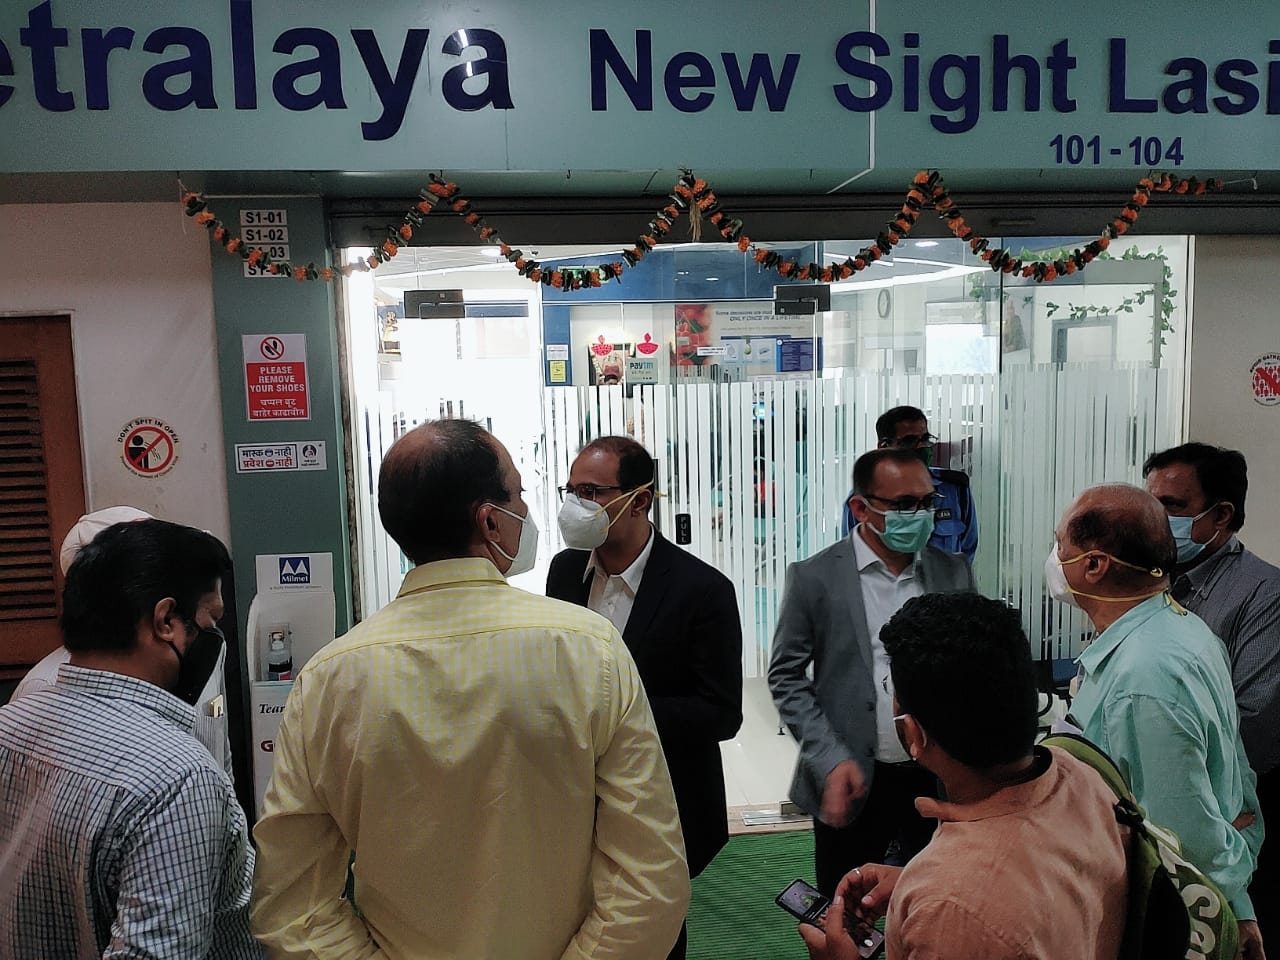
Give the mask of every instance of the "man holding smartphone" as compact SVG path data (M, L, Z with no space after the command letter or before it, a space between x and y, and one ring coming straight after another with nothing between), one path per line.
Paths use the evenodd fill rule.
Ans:
M1126 920L1127 878L1126 837L1114 816L1115 795L1095 771L1057 748L1035 747L1037 700L1034 669L1018 612L997 601L967 594L932 594L909 600L880 632L891 664L897 733L907 753L944 783L947 801L919 799L920 814L938 819L939 826L928 846L904 868L867 863L850 871L839 884L822 929L802 922L799 930L813 960L853 960L860 955L858 941L845 929L849 920L883 915L887 907L886 947L889 960L1053 957L1057 960L1117 960Z

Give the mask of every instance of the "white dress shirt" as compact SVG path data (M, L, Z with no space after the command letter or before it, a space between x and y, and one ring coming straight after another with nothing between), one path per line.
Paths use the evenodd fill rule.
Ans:
M595 550L591 552L584 574L583 580L593 576L587 605L589 609L603 616L613 624L620 634L624 632L633 608L635 597L641 582L654 542L654 532L651 526L649 541L630 566L618 574L608 576L599 565Z
M877 738L877 760L890 763L906 762L909 758L898 740L894 726L889 661L880 637L882 627L910 598L922 595L923 589L914 574L914 560L896 577L863 538L861 523L850 535L853 542L856 563L859 570L862 596L871 643L876 696ZM868 536L877 536L873 531Z

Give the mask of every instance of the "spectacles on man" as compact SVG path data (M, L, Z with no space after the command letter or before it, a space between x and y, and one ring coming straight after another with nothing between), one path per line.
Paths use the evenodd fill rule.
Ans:
M622 487L618 485L600 485L589 483L582 483L578 484L567 484L557 488L562 502L567 494L572 494L585 501L596 502L600 493L610 491L622 491Z
M932 511L937 509L942 499L937 493L921 498L906 496L894 499L890 499L869 494L860 495L864 500L875 501L885 504L887 509L896 512L914 514L921 510Z
M886 445L898 448L908 449L930 447L936 444L939 439L927 431L921 434L909 434L894 438L886 441Z

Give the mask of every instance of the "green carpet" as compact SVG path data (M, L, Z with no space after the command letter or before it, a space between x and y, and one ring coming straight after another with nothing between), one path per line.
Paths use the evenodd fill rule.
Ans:
M814 882L813 835L809 829L782 833L734 836L692 885L692 900L688 917L688 960L807 960L808 953L796 930L798 922L774 903L775 896L797 877Z

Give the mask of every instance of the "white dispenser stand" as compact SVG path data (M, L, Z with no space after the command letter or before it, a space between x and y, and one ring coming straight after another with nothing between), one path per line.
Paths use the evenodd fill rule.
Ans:
M260 555L256 558L257 593L250 606L246 634L246 661L250 674L250 699L256 815L261 816L263 799L273 766L275 741L287 699L293 684L291 680L268 681L267 662L268 639L272 630L287 629L290 635L294 676L314 654L334 638L336 605L333 587L333 562L331 553Z

